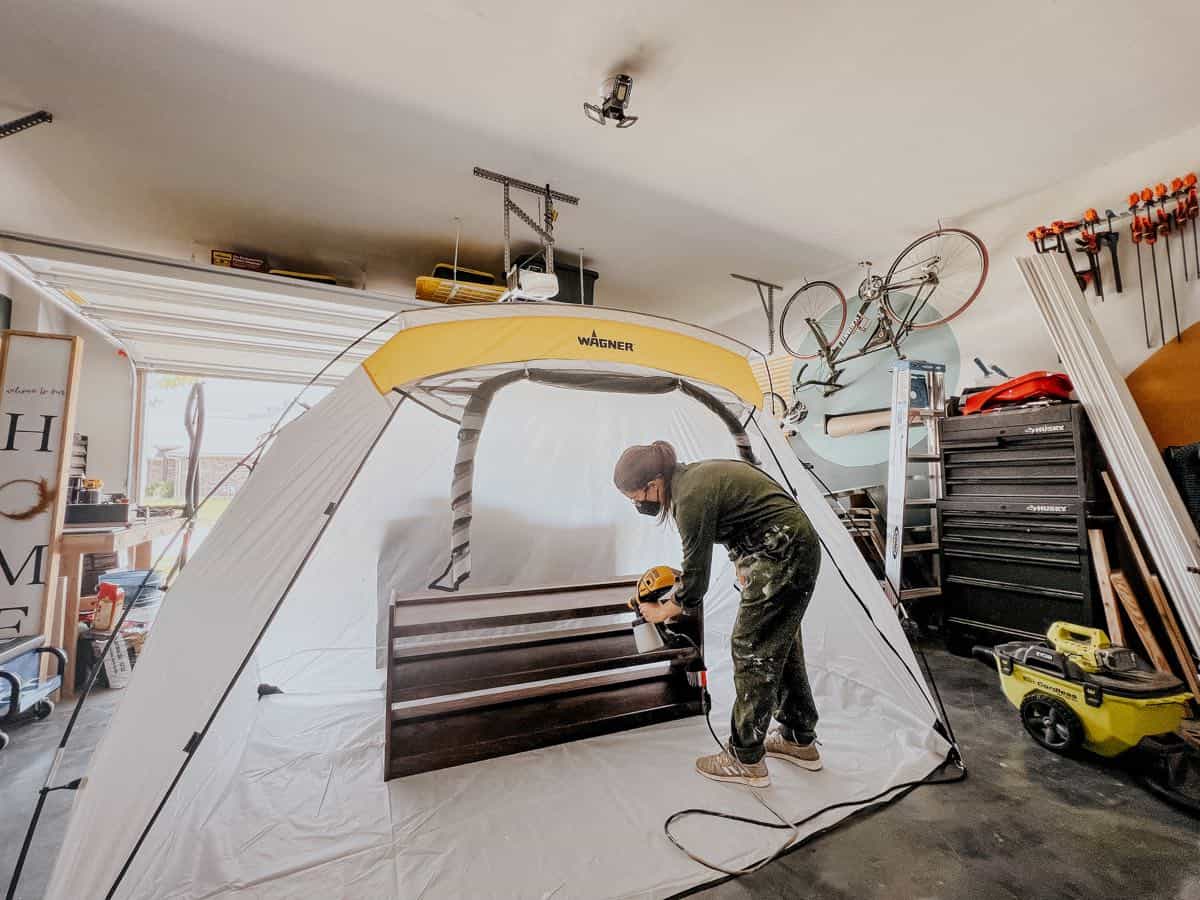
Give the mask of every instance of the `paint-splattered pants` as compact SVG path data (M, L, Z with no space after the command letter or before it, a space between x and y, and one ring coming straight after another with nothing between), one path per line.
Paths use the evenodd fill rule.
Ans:
M736 756L744 763L757 763L764 755L763 744L772 715L781 724L785 738L807 744L814 739L818 716L806 670L800 625L811 599L820 567L821 551L819 542L806 518L791 526L774 526L756 547L740 554L732 552L741 589L741 602L733 630L731 645L736 694L731 719L731 747Z

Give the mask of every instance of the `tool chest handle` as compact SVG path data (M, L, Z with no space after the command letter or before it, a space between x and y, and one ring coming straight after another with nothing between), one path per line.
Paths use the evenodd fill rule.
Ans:
M947 440L943 438L942 445L944 451L959 450L984 449L994 449L1002 446L1002 440L998 437L987 439L961 440Z

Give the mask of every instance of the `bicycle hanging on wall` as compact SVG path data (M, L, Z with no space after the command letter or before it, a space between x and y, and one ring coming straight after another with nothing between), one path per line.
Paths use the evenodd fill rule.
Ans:
M944 325L962 314L979 295L988 273L988 253L978 236L958 228L939 228L912 241L895 260L884 277L872 273L870 261L861 262L867 273L857 289L858 311L847 325L848 302L843 292L829 280L807 282L786 302L780 318L779 337L785 350L797 359L806 361L797 373L792 392L796 399L784 418L792 423L802 421L808 409L798 395L805 389L820 388L826 398L847 386L840 381L847 363L890 348L903 360L902 344L912 331ZM858 333L867 335L857 349L848 347ZM874 306L874 323L869 322Z

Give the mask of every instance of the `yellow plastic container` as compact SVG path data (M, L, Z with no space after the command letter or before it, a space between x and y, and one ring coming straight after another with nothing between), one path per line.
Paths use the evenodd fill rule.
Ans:
M507 289L501 285L489 285L439 278L431 276L419 276L416 280L415 295L418 300L446 303L473 303L498 301Z

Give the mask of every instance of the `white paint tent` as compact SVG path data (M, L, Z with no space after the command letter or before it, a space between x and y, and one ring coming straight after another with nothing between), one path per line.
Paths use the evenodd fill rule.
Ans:
M768 473L793 489L824 542L822 571L804 629L826 769L818 774L775 766L768 801L794 821L841 802L802 826L805 836L828 827L875 799L890 800L937 770L951 756L929 691L881 587L774 423L754 409L758 394L741 344L663 319L607 310L538 305L455 308L403 313L397 334L308 412L284 428L170 593L129 687L80 788L47 896L53 900L104 895L123 898L355 896L368 897L662 897L713 880L715 875L668 844L661 823L675 810L699 806L762 818L762 810L745 789L704 780L693 772L693 758L714 748L701 716L384 782L384 704L377 621L391 589L420 590L443 569L450 546L450 487L459 427L442 386L502 371L528 374L495 397L475 457L470 586L574 583L679 561L678 535L633 512L611 484L612 466L624 446L661 438L674 442L684 460L738 455L726 419L679 389L655 394L573 390L537 381L541 371L617 373L698 387L743 421L750 448ZM738 602L729 565L717 551L704 622L716 728L723 732L732 697L728 640ZM678 832L694 851L727 865L745 865L772 853L785 832L692 818ZM265 681L284 691L260 700L255 687ZM609 346L579 340L596 334Z

